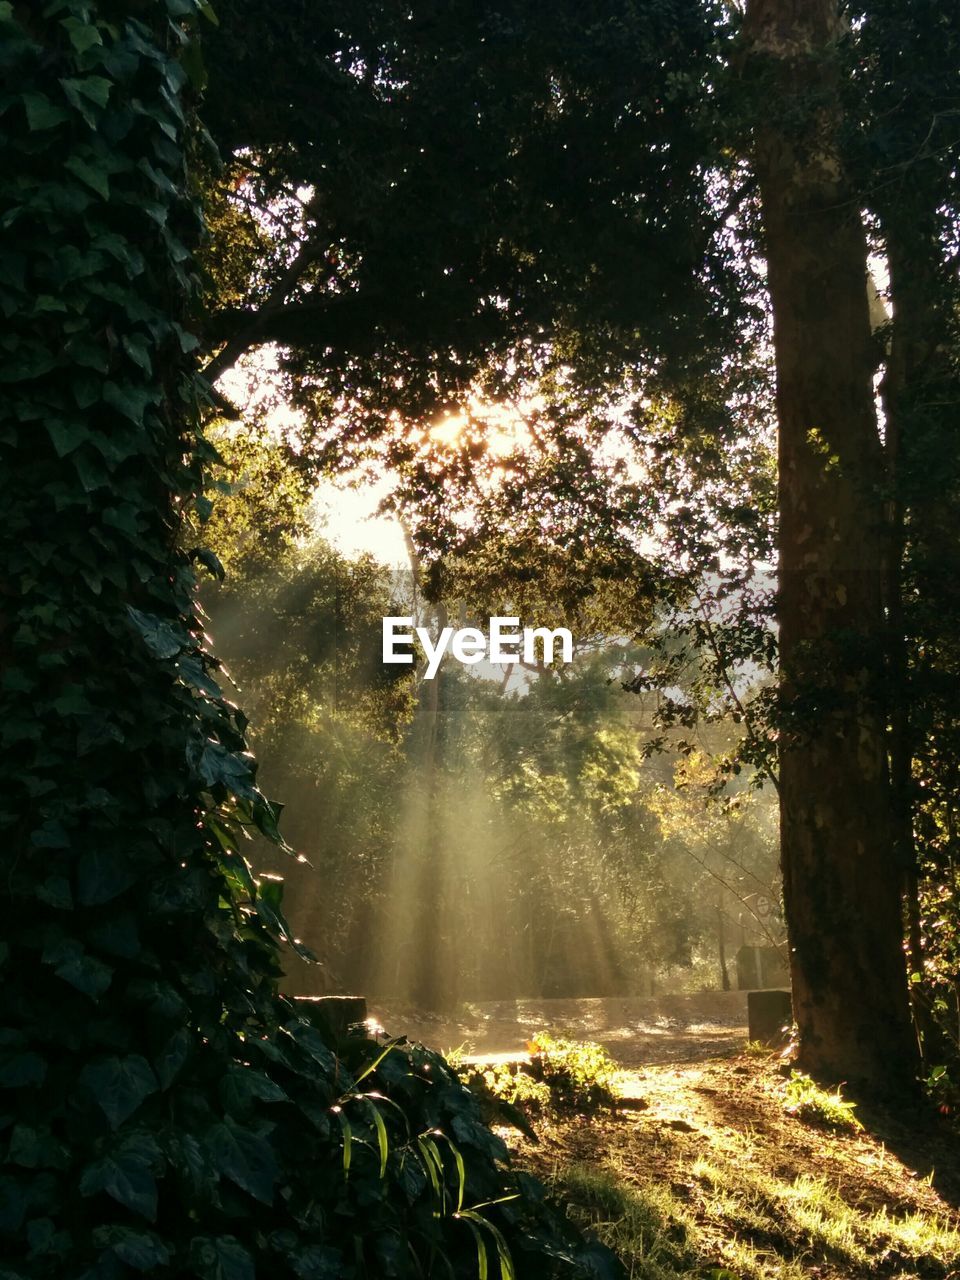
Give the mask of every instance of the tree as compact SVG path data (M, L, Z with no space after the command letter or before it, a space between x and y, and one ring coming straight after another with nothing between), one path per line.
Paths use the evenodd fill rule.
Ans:
M204 511L204 470L217 459L201 430L202 406L185 322L194 287L189 260L200 228L186 165L199 67L194 27L211 10L206 1L64 0L39 9L2 0L0 18L5 117L0 183L3 223L16 229L16 247L4 247L0 280L5 326L0 349L0 494L3 502L0 736L8 761L3 809L0 1083L4 1090L0 1216L6 1276L121 1279L136 1274L201 1277L420 1275L442 1255L454 1275L474 1275L478 1256L523 1252L531 1276L582 1275L585 1248L529 1188L514 1200L499 1141L480 1123L478 1106L439 1057L417 1047L345 1041L313 1026L277 993L279 941L289 936L275 883L256 879L242 851L248 828L279 841L276 810L258 789L241 711L223 696L195 604L194 561L216 569L216 559L190 545ZM488 1218L451 1213L452 1204L501 1201Z
M838 45L842 32L839 7L830 0L802 6L774 0L751 0L743 34L764 103L764 120L755 127L753 157L760 184L776 354L779 437L779 644L786 713L780 745L781 838L785 905L790 937L794 1001L804 1060L815 1073L892 1089L909 1089L919 1067L910 1021L902 945L900 879L894 857L885 740L884 663L885 474L872 387L875 360L868 317L866 240L855 190L848 179L840 134L843 122Z

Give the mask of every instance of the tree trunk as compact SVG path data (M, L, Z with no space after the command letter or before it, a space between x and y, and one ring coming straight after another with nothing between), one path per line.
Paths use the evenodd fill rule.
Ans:
M723 904L722 889L717 899L716 912L718 957L721 983L721 990L726 991L732 990L726 956L726 941L725 914Z
M866 287L866 245L858 204L845 179L838 143L841 112L834 52L841 24L834 0L752 0L747 9L746 34L757 96L753 159L760 182L776 355L780 478L779 611L783 701L780 753L781 840L785 906L790 937L793 992L803 1065L812 1073L881 1094L913 1089L919 1063L909 1017L902 937L900 882L894 861L882 694L884 545L883 464L872 390L873 362Z

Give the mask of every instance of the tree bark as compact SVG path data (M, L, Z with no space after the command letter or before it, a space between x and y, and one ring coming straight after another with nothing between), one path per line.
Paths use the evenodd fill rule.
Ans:
M909 1016L898 874L894 856L882 693L884 638L884 470L872 389L873 359L866 286L866 244L858 203L845 178L838 141L842 117L835 56L841 25L836 0L750 0L744 30L756 102L753 159L760 185L776 356L779 433L779 609L783 717L780 747L781 848L795 1011L803 1066L812 1073L875 1093L911 1091L919 1064Z

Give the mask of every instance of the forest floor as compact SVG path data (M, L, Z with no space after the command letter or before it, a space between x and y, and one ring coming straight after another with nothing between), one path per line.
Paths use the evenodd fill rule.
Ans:
M634 1280L800 1280L803 1276L826 1280L946 1280L960 1277L960 1135L926 1115L896 1118L855 1110L864 1127L845 1132L815 1127L784 1111L787 1068L775 1054L747 1052L745 996L735 992L614 1000L523 1001L467 1006L454 1017L417 1017L397 1008L374 1011L391 1026L444 1050L457 1048L488 1061L522 1060L526 1041L537 1031L602 1043L621 1066L614 1086L624 1105L589 1117L550 1114L534 1119L536 1144L512 1129L500 1129L522 1166L539 1175L565 1199L570 1213L616 1249Z
M784 1078L776 1058L744 1053L721 1060L653 1065L620 1073L616 1089L629 1100L627 1108L586 1119L549 1117L536 1121L537 1145L513 1131L501 1130L522 1163L558 1190L579 1220L590 1225L621 1255L632 1277L660 1280L679 1275L727 1280L784 1280L883 1277L922 1280L960 1276L960 1145L956 1136L929 1122L906 1123L862 1114L863 1130L837 1133L806 1124L784 1111Z

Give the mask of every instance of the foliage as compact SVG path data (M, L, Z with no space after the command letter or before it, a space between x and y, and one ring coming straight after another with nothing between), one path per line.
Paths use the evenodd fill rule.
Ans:
M614 1061L600 1045L590 1042L579 1042L555 1037L540 1031L530 1042L531 1070L535 1078L547 1084L554 1103L558 1108L586 1112L615 1106L616 1100L613 1084L618 1069Z
M546 1080L535 1080L524 1069L512 1070L505 1064L495 1064L485 1068L482 1073L482 1085L494 1096L513 1105L535 1112L542 1112L552 1103L553 1095L550 1085Z
M469 1090L479 1099L482 1111L489 1122L515 1127L533 1142L539 1141L530 1119L546 1114L554 1101L549 1087L545 1082L536 1080L525 1070L523 1064L506 1062L480 1064L466 1063L461 1061L454 1066L459 1076Z
M264 560L254 545L260 534L282 543L284 516L269 496L297 482L277 467L278 444L262 440L264 485L256 448L248 447L242 465L250 483L218 498L207 529L219 535L216 547L233 568L225 583L204 589L210 632L250 708L265 778L286 803L285 832L311 862L290 867L293 925L341 981L370 993L434 1003L507 994L592 994L647 990L654 967L680 965L714 928L712 913L699 909L703 885L686 870L688 858L709 859L697 828L685 843L663 832L657 797L670 778L668 757L646 759L640 737L649 702L623 692L618 677L643 661L643 651L625 643L585 642L561 680L545 668L502 688L502 681L474 678L451 663L429 684L413 670L379 664L380 617L413 608L417 590L410 576L337 554L314 530ZM731 825L742 837L744 859L770 862L762 804L744 794ZM316 991L322 979L293 962L286 975L289 990ZM279 857L263 849L264 866L283 871ZM716 726L713 746L727 745L726 726ZM425 624L436 620L432 607L420 605Z
M0 438L5 585L0 740L11 761L1 817L5 856L0 1042L3 1280L64 1276L119 1280L136 1273L221 1280L419 1275L440 1268L467 1277L499 1257L502 1276L511 1275L508 1251L529 1276L615 1274L607 1255L582 1246L529 1180L519 1182L503 1167L503 1148L481 1123L476 1104L438 1057L414 1046L354 1045L341 1054L277 995L278 941L291 940L276 879L255 877L242 848L252 829L280 845L276 809L259 790L241 711L224 697L195 603L194 563L220 573L216 557L191 543L207 513L203 473L218 457L204 438L185 310L193 291L189 257L200 227L186 163L195 87L203 79L193 19L213 16L207 1L57 0L41 10L2 2L0 16L4 125L0 179L4 226L16 229L16 246L3 249Z
M613 1084L618 1069L615 1062L599 1044L557 1038L541 1031L528 1044L530 1061L484 1063L474 1064L458 1060L456 1068L467 1085L485 1099L507 1104L510 1109L504 1112L508 1122L515 1124L518 1118L512 1108L539 1115L549 1109L587 1113L617 1106Z
M854 1113L855 1104L842 1098L839 1088L832 1092L825 1090L807 1075L794 1070L784 1085L785 1110L804 1122L843 1131L856 1132L862 1130L863 1126Z
M415 13L395 2L361 10L335 2L309 6L245 0L232 5L210 54L209 123L228 165L222 186L271 233L269 247L239 229L214 247L211 270L234 284L238 257L248 282L241 306L223 305L212 315L206 340L231 363L252 344L277 342L302 404L316 409L320 431L332 426L331 407L363 409L335 425L368 434L374 419L386 428L391 408L413 418L438 411L498 352L517 351L526 366L555 338L602 376L610 332L634 323L634 289L626 262L644 272L651 315L640 348L678 346L674 307L680 295L702 346L714 341L720 320L708 314L708 287L726 296L727 280L718 254L709 285L688 272L714 228L699 196L707 183L692 97L720 8L709 3L563 4L547 12L533 2L483 9L461 4ZM660 181L664 145L685 175L668 188ZM574 299L591 313L589 328L565 322ZM698 364L701 348L682 342L684 360ZM252 82L268 88L254 103L246 89ZM637 217L638 196L648 204L653 216Z

